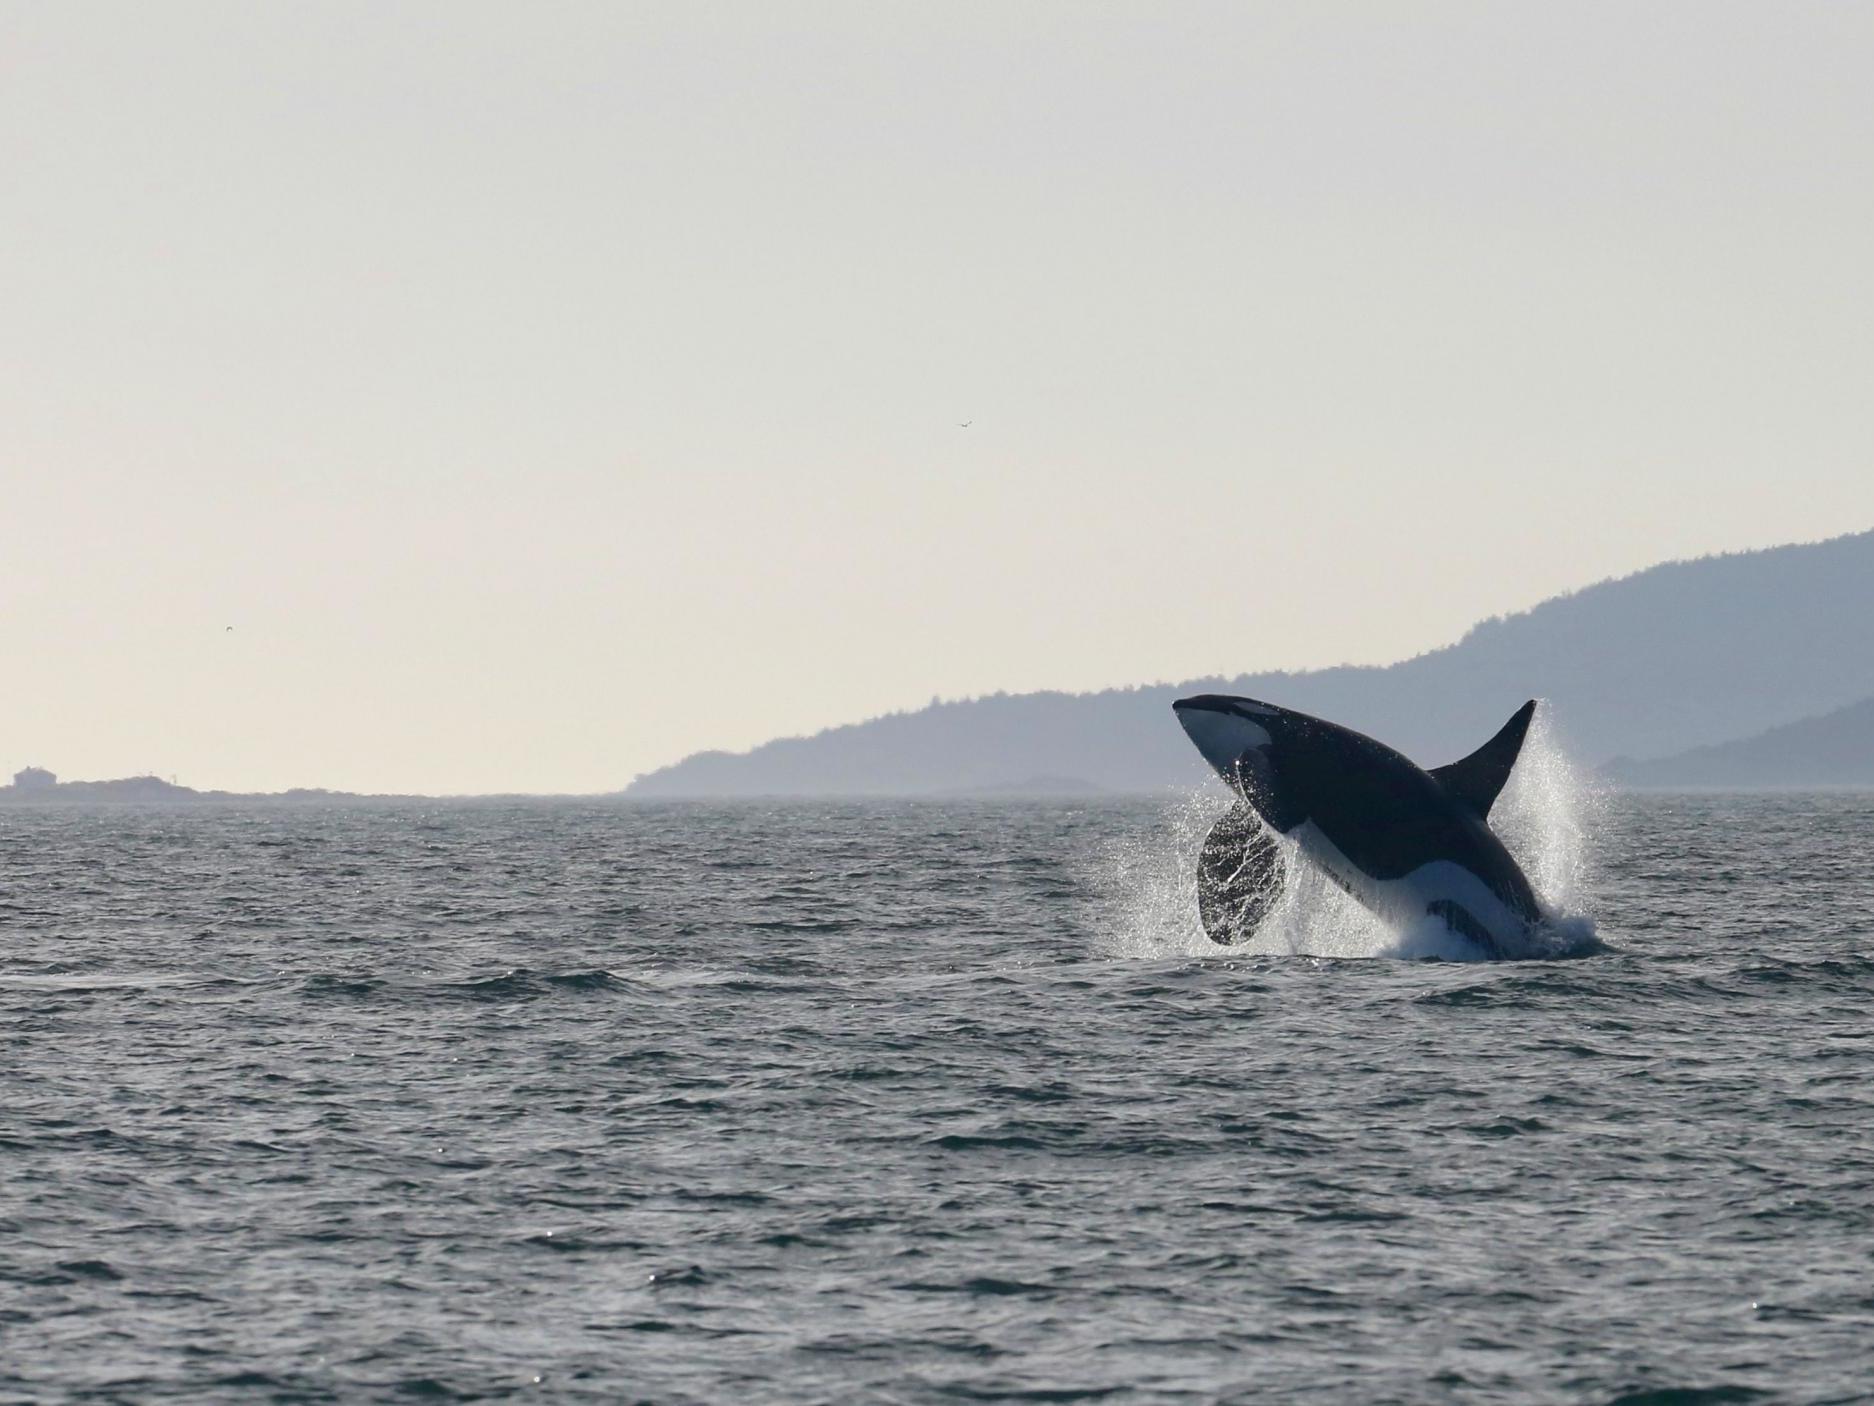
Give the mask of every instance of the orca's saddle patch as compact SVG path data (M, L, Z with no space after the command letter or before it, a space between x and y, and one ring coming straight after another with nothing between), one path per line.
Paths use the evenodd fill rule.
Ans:
M1198 859L1197 880L1200 919L1210 940L1225 946L1240 944L1252 937L1277 903L1283 889L1284 871L1280 849L1254 810L1240 803L1214 823L1206 837Z

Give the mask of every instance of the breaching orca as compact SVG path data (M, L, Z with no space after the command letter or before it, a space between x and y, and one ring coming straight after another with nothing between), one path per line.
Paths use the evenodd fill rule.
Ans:
M1204 694L1173 703L1178 720L1204 757L1243 799L1211 828L1199 860L1199 914L1212 940L1229 945L1253 934L1282 890L1281 849L1268 831L1291 839L1301 855L1397 931L1436 920L1495 959L1515 953L1543 913L1529 881L1487 823L1488 812L1511 774L1537 703L1528 701L1490 741L1463 760L1428 771L1368 736L1312 716L1246 698Z

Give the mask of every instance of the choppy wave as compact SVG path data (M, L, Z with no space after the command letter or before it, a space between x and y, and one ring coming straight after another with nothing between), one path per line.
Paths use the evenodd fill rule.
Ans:
M233 811L0 811L0 1108L0 1400L57 1403L488 1401L1178 1400L1201 1401L1854 1400L1865 1394L1873 1104L1874 799L1611 799L1572 833L1541 800L1516 844L1554 902L1601 918L1611 949L1602 961L1483 964L1331 960L1387 950L1338 889L1297 885L1280 955L1216 950L1197 930L1187 862L1222 793L1181 800L732 806L553 805Z

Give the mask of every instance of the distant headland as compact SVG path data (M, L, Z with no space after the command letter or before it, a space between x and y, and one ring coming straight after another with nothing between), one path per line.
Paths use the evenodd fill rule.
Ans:
M1237 674L1084 693L1042 692L953 701L766 743L745 752L704 751L636 778L624 793L631 798L719 798L782 795L931 795L1022 789L1024 777L1072 778L1074 786L1124 794L1197 784L1205 772L1172 721L1171 703L1190 693L1228 693L1268 699L1384 737L1427 766L1463 755L1527 697L1545 698L1547 722L1572 758L1630 786L1874 786L1874 610L1874 531L1823 541L1668 563L1556 597L1519 613L1482 621L1455 643L1391 665Z
M1874 530L1831 539L1664 564L1562 595L1516 614L1484 620L1451 645L1388 665L1218 676L1084 693L1040 692L945 702L763 744L746 752L702 751L587 800L732 799L783 796L1005 798L1151 794L1200 784L1206 773L1172 721L1171 702L1192 693L1226 693L1265 698L1384 737L1426 766L1464 755L1527 697L1545 699L1542 717L1569 757L1618 785L1640 789L1874 788L1874 610ZM0 789L0 804L57 802L282 803L428 800L302 788L271 794L201 791L150 775L103 781L62 782L44 767L28 766Z
M0 788L0 804L23 803L116 802L138 803L165 802L193 803L200 802L291 803L331 801L380 801L424 799L419 797L368 795L311 788L297 788L277 793L244 793L198 790L152 775L97 781L60 781L55 773L41 766L27 766L14 774L11 784Z

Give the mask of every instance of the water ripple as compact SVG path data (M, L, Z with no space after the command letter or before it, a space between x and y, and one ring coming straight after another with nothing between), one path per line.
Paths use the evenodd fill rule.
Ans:
M1874 1228L1874 874L1874 802L1845 796L1609 801L1590 836L1537 834L1605 943L1583 958L1489 966L1375 960L1348 943L1314 956L1225 952L1189 939L1188 892L1157 883L1185 861L1179 803L486 804L265 809L10 808L0 814L0 1040L7 1096L0 1122L0 1400L43 1402L1094 1400L1696 1403L1862 1399L1874 1370L1865 1246Z

